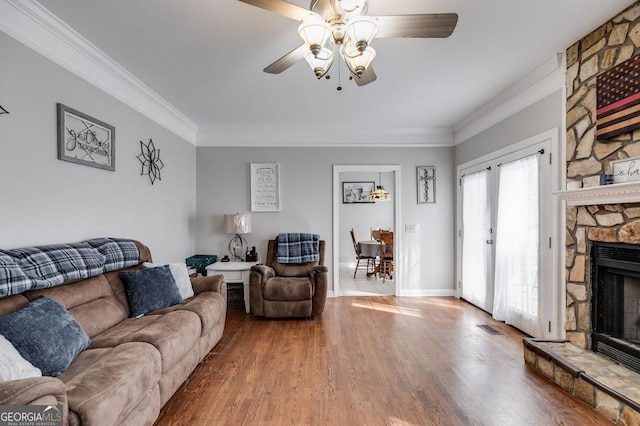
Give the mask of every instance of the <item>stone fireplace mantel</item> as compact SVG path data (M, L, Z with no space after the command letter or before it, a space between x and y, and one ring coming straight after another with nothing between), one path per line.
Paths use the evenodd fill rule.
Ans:
M633 203L640 202L640 182L627 182L615 184L560 191L555 193L560 199L565 201L568 206L603 205L606 204L614 204Z

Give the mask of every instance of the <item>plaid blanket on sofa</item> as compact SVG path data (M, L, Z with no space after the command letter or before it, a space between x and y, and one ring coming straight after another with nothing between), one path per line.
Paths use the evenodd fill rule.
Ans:
M277 239L277 245L276 262L286 264L295 264L313 262L319 262L319 235L306 233L280 233Z
M49 245L8 250L0 250L0 297L18 294L25 291L51 287L72 281L96 276L106 271L134 265L139 263L139 252L133 241L102 238L78 243Z

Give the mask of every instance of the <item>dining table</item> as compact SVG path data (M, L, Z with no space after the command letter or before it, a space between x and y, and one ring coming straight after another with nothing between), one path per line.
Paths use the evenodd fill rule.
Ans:
M380 255L380 242L376 240L366 240L362 241L359 241L358 244L360 251L360 255L364 257L376 257ZM388 253L393 251L393 246L387 245L384 251Z

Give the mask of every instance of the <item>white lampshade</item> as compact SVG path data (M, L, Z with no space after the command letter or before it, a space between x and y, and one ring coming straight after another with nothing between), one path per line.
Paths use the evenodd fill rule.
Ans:
M332 29L330 25L322 20L318 15L312 14L309 17L304 19L298 28L298 32L300 36L314 54L314 55L318 55L327 42L332 33Z
M234 214L224 214L225 224L225 233L230 234L246 234L251 232L251 214L242 214L236 213Z
M346 32L350 40L357 44L359 42L368 45L377 34L379 31L378 19L374 17L365 16L361 16L350 19L346 28Z
M350 40L342 46L342 55L347 65L351 72L359 77L361 77L376 56L375 50L368 45L365 50L361 51L352 40Z
M318 79L325 75L329 70L333 62L334 57L332 51L327 48L323 48L319 54L315 55L310 51L305 55L305 59L309 64Z

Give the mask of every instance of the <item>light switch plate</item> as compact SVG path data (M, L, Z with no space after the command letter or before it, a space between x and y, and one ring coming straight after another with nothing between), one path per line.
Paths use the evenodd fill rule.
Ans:
M405 224L405 233L415 233L416 231L416 224Z

